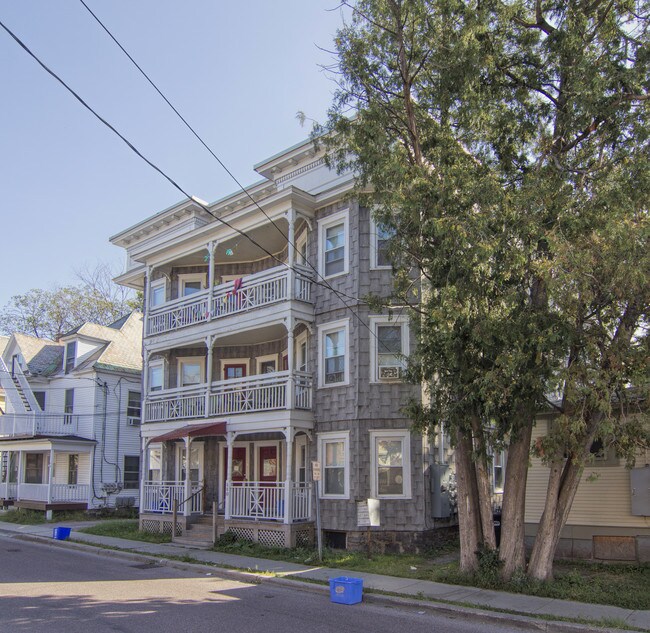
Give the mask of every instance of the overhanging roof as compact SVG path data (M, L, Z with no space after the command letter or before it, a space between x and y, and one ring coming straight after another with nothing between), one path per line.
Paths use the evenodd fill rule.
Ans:
M221 422L195 425L188 425L166 433L151 439L149 443L155 443L193 437L222 436L226 435L227 426L225 421Z

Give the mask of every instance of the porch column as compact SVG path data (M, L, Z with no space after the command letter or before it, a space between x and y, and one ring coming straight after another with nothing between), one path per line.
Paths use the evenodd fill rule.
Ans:
M285 483L285 492L284 515L283 523L287 524L291 523L292 513L292 479L293 457L293 443L295 432L293 428L287 427L284 430L286 445L286 460Z
M143 510L151 510L147 508L145 502L145 484L148 480L148 476L150 463L149 454L149 448L150 440L142 438L142 456L141 463L142 465L139 485L140 491L140 500L139 505L141 514Z
M209 256L208 283L208 287L209 291L208 295L210 304L208 308L210 312L211 307L212 291L214 284L214 272L215 254L217 246L217 241L212 241L208 243L207 248Z
M209 417L210 413L210 400L211 386L213 374L213 349L214 341L216 337L212 335L206 337L207 354L206 363L206 388L204 410L204 417Z
M149 365L151 353L145 348L143 350L143 360L142 383L142 401L141 422L148 422L147 408L149 389Z
M191 489L192 484L191 479L191 448L192 438L189 436L184 437L185 451L185 469L184 492L185 490L184 498L186 501L183 507L183 512L184 516L189 516L191 513L191 504L188 500L192 494Z
M48 475L48 485L47 502L52 504L52 483L54 471L54 459L55 455L53 446L51 445L49 454Z
M147 266L145 274L144 285L143 301L144 325L144 329L145 337L148 333L148 316L150 300L150 283L153 270L153 266Z
M233 446L235 438L235 432L226 432L227 446L227 458L226 473L225 496L225 519L227 520L231 518L231 479L232 473L233 451Z
M294 379L295 361L294 338L294 332L295 322L293 317L289 316L286 320L287 334L287 364L289 374L287 384L286 400L285 407L290 410L295 408L295 384Z
M18 453L18 461L16 483L16 497L19 501L21 497L20 494L20 486L24 477L23 468L23 464L24 460L23 457L24 453L21 449Z
M288 281L288 299L291 300L295 298L295 288L296 278L294 270L295 258L295 224L296 214L295 209L290 208L286 214L288 223L288 272L289 276Z

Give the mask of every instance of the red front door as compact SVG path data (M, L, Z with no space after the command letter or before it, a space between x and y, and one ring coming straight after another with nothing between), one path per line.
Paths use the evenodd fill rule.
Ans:
M277 481L278 468L277 457L277 446L264 446L259 448L259 478L260 482L273 482Z
M233 447L232 454L232 465L231 480L234 482L240 482L247 479L247 447Z

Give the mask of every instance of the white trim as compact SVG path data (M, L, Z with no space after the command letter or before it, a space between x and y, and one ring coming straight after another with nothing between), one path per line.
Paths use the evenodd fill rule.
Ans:
M188 461L191 471L191 451L196 448L198 452L199 472L198 484L200 485L205 479L205 449L203 441L197 441L193 440L190 445L190 458ZM175 444L175 454L174 458L175 464L175 476L178 481L183 481L181 474L182 468L181 457L183 452L186 448L185 442L177 441Z
M180 298L192 295L185 295L185 284L199 281L202 287L196 292L199 292L207 287L207 273L180 273L178 276L178 297Z
M305 330L295 338L294 349L295 355L295 359L294 366L297 371L308 371L309 365L309 349L308 334L307 330ZM301 366L300 361L300 350L303 343L305 346L305 358L304 369L300 369Z
M392 270L392 266L390 264L386 265L380 265L377 263L378 245L378 230L377 223L371 216L370 221L370 270Z
M256 374L259 375L261 374L261 367L262 363L271 361L275 361L275 371L282 371L278 367L278 353L272 354L256 357Z
M294 438L293 446L294 448L294 460L293 464L294 468L293 478L294 482L299 483L299 473L301 468L300 457L301 448L305 448L305 463L301 465L305 471L305 483L310 480L309 467L309 452L306 435L299 435Z
M307 254L308 228L305 226L304 230L299 234L295 241L295 245L296 247L295 252L296 262L303 265L307 265ZM301 251L304 246L305 250L305 257L302 256Z
M205 382L205 369L206 361L205 357L199 356L192 356L188 357L177 357L177 388L186 387L191 387L203 385ZM196 384L182 385L182 364L198 364L200 369L200 382Z
M349 318L336 321L325 323L318 326L318 382L319 388L327 388L349 384L350 357L349 350L350 345L349 336ZM324 339L326 335L338 331L343 331L345 337L344 362L344 380L334 383L325 383L325 350Z
M148 296L149 294L149 308L155 308L165 304L167 301L167 295L166 280L164 277L150 282ZM153 302L154 290L160 287L163 289L163 298L161 303L154 304Z
M408 316L404 315L395 316L387 315L377 315L369 317L369 322L372 334L370 341L370 374L369 378L371 383L380 383L401 382L401 378L386 378L382 379L379 377L378 352L378 326L388 326L399 325L401 328L401 334L402 356L408 357L410 350L410 344L409 321ZM399 365L402 370L406 365L406 359L401 359Z
M324 278L332 278L349 273L350 246L349 231L349 222L348 209L342 211L322 219L318 221L318 266L319 274ZM325 238L327 229L338 224L343 224L344 238L344 246L343 271L328 275L325 273Z
M220 278L220 284L222 284L233 281L237 279L241 278L246 275L241 274L235 274L221 275Z
M410 445L410 432L407 428L403 430L370 430L370 437L371 496L374 498L393 499L410 499L412 495L411 490L411 468ZM378 490L377 471L378 466L377 461L377 439L401 439L402 443L402 464L403 492L397 495L383 494L379 494Z
M349 446L349 431L331 432L320 433L317 435L318 441L318 460L321 464L322 480L319 489L321 498L330 499L350 499L350 469ZM327 443L342 442L344 443L344 494L327 494L325 491L326 480L325 475L326 464L324 459L325 455L324 445Z

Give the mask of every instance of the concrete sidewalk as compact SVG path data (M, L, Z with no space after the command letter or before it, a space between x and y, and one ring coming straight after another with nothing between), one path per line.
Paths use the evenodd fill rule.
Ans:
M113 547L143 555L188 557L205 564L257 573L271 573L278 577L296 580L310 580L326 582L331 578L351 575L363 579L364 589L389 593L412 599L424 599L484 609L497 609L533 617L539 616L564 618L587 619L591 621L601 621L610 626L615 622L624 622L628 626L650 631L650 610L632 610L611 606L583 603L451 585L427 581L321 567L314 567L286 562L269 560L190 548L172 544L154 544L117 538L98 536L82 533L78 529L90 526L91 522L67 522L63 525L73 528L72 539L86 544ZM0 522L0 532L22 535L62 545L66 542L52 540L53 529L58 524L22 525Z

